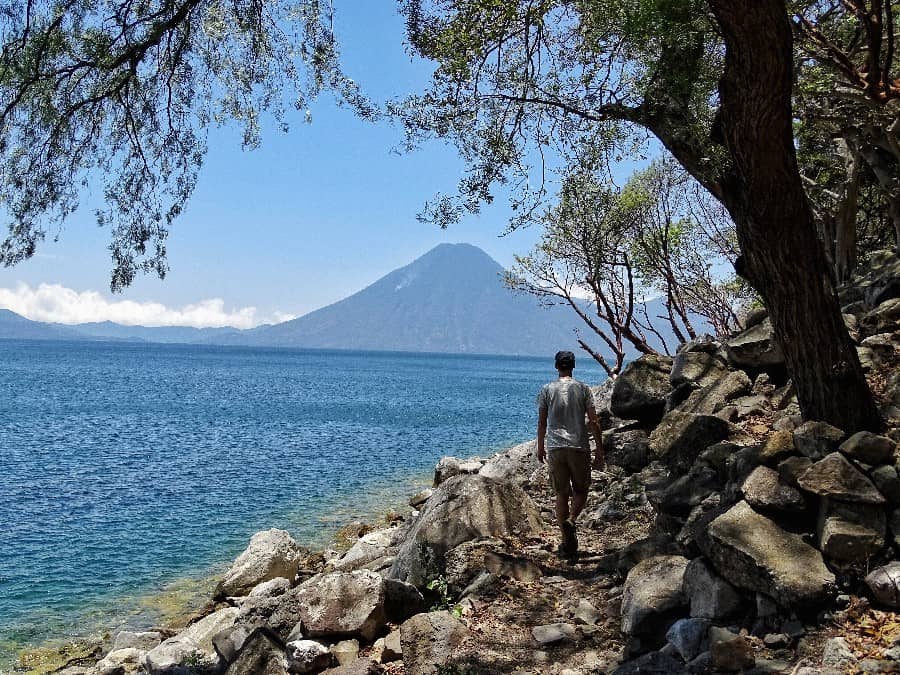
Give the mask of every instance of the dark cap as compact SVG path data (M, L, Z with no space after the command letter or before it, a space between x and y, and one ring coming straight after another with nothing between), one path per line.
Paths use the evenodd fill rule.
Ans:
M558 351L555 356L555 368L562 368L566 369L573 368L575 364L575 356L573 352L569 351Z

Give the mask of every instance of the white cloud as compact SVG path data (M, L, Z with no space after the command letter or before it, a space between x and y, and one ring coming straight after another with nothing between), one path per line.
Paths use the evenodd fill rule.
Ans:
M31 320L67 324L110 321L126 325L215 327L230 326L243 329L254 327L263 323L279 323L296 317L278 311L271 316L259 316L255 307L246 307L229 310L221 298L207 299L178 308L171 308L157 302L140 302L128 300L108 300L96 291L78 291L56 284L41 284L35 289L24 283L20 283L13 289L0 287L0 308L6 308Z

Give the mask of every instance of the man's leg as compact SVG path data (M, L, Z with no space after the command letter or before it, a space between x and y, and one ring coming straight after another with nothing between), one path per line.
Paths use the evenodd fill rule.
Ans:
M556 504L555 511L558 524L562 530L562 528L564 523L570 516L569 496L562 494L556 494Z
M551 480L555 495L555 512L558 525L562 534L560 546L558 550L561 554L570 555L577 550L577 542L574 538L574 528L571 524L569 499L571 492L572 479L569 468L569 463L566 449L552 449L548 455L548 466L550 470Z
M575 521L583 510L586 504L588 495L587 492L577 492L573 494L571 501L571 507L570 516L572 521ZM567 511L569 511L567 503Z

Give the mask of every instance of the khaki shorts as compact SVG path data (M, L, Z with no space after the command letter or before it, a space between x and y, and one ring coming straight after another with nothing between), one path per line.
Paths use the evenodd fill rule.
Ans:
M548 467L552 486L555 494L561 496L569 496L573 494L588 494L591 480L591 459L590 452L577 448L550 448L548 452Z

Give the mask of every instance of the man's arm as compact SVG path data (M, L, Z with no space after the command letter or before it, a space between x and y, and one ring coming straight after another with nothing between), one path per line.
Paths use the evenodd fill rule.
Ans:
M546 455L545 446L545 440L547 425L547 419L548 415L547 408L541 407L539 410L539 415L537 433L537 458L539 462L544 463Z
M587 405L586 410L588 418L588 427L595 440L595 446L593 468L603 468L605 461L605 457L602 438L602 431L597 413L592 402Z

